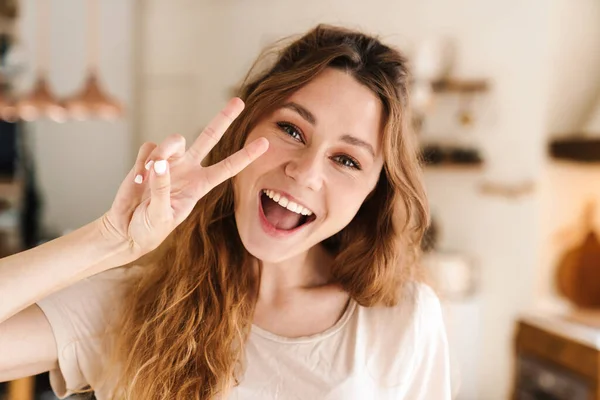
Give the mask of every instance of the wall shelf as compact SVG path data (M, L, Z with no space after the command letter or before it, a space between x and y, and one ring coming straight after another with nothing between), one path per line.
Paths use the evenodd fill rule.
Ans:
M476 163L458 163L444 162L446 163L432 164L424 164L424 171L438 171L461 172L478 172L483 170L484 162Z
M579 137L574 136L571 138L563 138L552 140L549 145L549 153L552 158L562 160L585 163L600 163L600 138L588 138L579 136Z
M420 151L421 158L426 166L471 166L481 166L484 162L478 149L467 147L453 146L438 144L422 144Z
M481 79L465 79L445 78L440 80L432 82L433 91L437 93L446 92L455 92L469 94L483 92L489 90L489 84L487 80Z

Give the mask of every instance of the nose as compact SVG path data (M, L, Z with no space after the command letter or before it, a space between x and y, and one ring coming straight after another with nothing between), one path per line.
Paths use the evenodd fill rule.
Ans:
M319 191L323 185L323 167L324 167L322 159L317 152L303 152L302 154L298 155L285 164L284 169L286 175L296 181L296 183L314 191Z

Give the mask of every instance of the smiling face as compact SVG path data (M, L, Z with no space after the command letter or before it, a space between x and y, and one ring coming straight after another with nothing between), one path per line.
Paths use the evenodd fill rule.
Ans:
M252 255L265 262L280 262L302 253L338 232L348 225L369 193L375 188L383 165L381 144L382 128L382 103L374 93L345 72L329 68L295 93L275 111L261 120L248 135L247 142L263 136L271 143L267 152L236 176L234 182L236 223L243 244Z

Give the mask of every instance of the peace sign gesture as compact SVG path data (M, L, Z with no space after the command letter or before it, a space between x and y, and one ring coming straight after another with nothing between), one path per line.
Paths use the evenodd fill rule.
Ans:
M186 152L185 139L180 135L170 135L159 145L152 143L144 143L140 148L135 165L120 186L111 208L100 220L104 236L121 241L127 241L136 255L140 256L154 249L188 216L199 199L222 182L234 176L265 152L268 147L268 142L264 137L247 144L244 148L218 163L208 167L202 167L201 162L220 139L234 119L240 114L245 104L238 98L233 98L226 106L206 127Z

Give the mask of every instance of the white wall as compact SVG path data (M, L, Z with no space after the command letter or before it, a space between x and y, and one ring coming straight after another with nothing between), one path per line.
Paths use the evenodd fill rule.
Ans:
M48 121L41 121L29 124L39 182L44 202L44 225L58 231L77 228L99 216L109 208L120 183L133 163L131 119L133 91L132 39L134 15L134 0L104 0L100 2L100 76L106 90L125 104L129 113L124 119L114 122L71 122L60 124ZM56 94L60 96L68 96L81 87L86 71L86 0L47 0L50 4L50 80ZM27 72L21 77L18 87L24 91L30 89L33 83L37 51L36 11L39 4L38 0L23 0L19 27L25 52L28 59Z
M553 44L553 48L551 57L552 79L550 86L548 121L548 132L553 136L559 136L580 131L591 116L593 105L600 105L595 99L600 100L600 32L600 3L596 0L555 0L556 5L553 18L553 28L550 38ZM600 136L600 132L595 132L595 136Z

